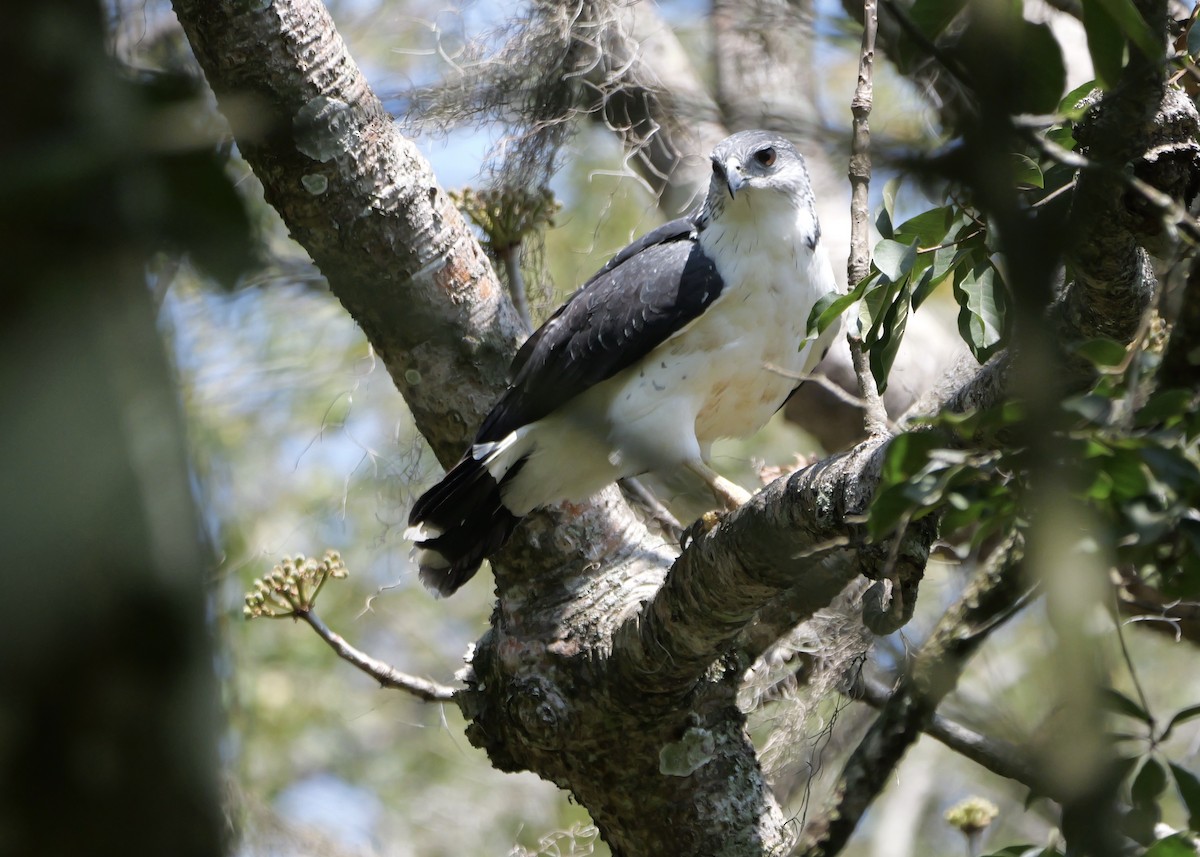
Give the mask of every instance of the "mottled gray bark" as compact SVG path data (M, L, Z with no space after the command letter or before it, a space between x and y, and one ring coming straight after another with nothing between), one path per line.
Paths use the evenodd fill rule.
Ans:
M392 120L351 58L320 3L208 3L183 1L174 6L194 51L233 129L240 149L262 183L269 203L281 213L292 236L306 248L347 310L362 327L413 411L415 421L444 463L457 458L503 383L508 360L522 335L520 323L483 252L415 146L395 132Z

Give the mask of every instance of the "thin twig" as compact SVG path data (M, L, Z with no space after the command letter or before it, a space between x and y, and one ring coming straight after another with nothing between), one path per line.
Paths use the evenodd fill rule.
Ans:
M869 364L869 359L862 340L856 331L852 331L847 334L853 364L858 381L864 406L864 424L869 436L887 435L889 423L885 408Z
M520 266L521 244L512 244L499 251L505 268L507 281L512 301L527 331L533 331L533 324L525 286Z
M769 372L803 383L812 382L828 392L842 403L857 409L867 410L867 403L863 398L856 396L828 377L824 373L815 371L806 373L794 372L768 363L763 366ZM887 433L896 434L901 430L898 424L888 418L886 423Z
M1129 652L1121 621L1114 621L1114 626L1123 660L1139 699L1142 708L1150 718L1150 728L1154 729L1154 719L1150 712L1150 705ZM1115 589L1113 593L1115 603L1120 601ZM1119 611L1119 603L1116 605Z
M1077 184L1077 178L1072 180L1051 192L1041 199L1029 206L1035 209L1046 205L1066 193L1074 191Z
M982 227L974 231L955 240L926 247L918 247L916 253L919 255L931 253L940 250L960 245L977 237L985 231Z
M854 286L868 275L870 268L868 202L871 171L869 120L873 96L873 68L877 27L878 22L876 0L863 0L864 26L858 71L858 81L851 103L853 122L852 148L848 172L852 190L851 209L851 250L847 267L849 285ZM869 436L887 435L887 414L870 368L861 337L852 325L847 336L864 406L864 424Z
M646 512L660 527L666 534L677 542L682 538L685 528L658 499L651 490L635 477L625 477L619 481L618 485L643 506Z
M457 689L403 673L384 663L360 651L331 629L311 610L296 611L294 615L308 623L316 632L339 656L375 679L384 687L404 690L427 702L450 702L456 699Z

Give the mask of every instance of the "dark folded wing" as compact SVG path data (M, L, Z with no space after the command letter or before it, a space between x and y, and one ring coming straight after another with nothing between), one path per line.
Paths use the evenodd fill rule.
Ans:
M720 295L723 284L711 259L706 256L695 239L695 224L687 217L654 230L621 251L569 299L523 346L513 363L513 383L485 420L476 442L497 441L519 427L545 417L581 393L635 363L699 315Z

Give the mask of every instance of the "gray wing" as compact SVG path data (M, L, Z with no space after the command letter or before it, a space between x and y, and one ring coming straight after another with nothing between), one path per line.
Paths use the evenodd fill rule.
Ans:
M524 345L513 362L513 382L482 424L475 442L498 441L517 428L543 418L589 388L631 366L705 310L720 295L723 284L711 259L703 253L695 237L697 224L689 217L656 229L621 251L569 299Z

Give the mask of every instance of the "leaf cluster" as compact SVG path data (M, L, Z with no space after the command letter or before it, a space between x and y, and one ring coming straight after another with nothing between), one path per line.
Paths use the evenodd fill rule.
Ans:
M1162 389L1145 395L1134 367L1113 368L1128 361L1125 348L1110 340L1092 340L1077 350L1101 371L1109 371L1092 390L1061 402L1061 426L1056 442L1064 471L1071 474L1076 495L1099 515L1118 566L1129 568L1171 598L1200 598L1200 425L1194 390ZM1009 402L992 409L940 415L919 428L895 437L886 455L880 488L870 510L868 529L874 539L884 538L898 527L937 511L941 516L941 530L945 538L970 530L964 541L971 547L1021 521L1020 497L1023 475L1029 468L1023 448L996 440L1019 438L1039 429L1029 425L1020 402Z
M1123 820L1125 831L1131 838L1143 844L1155 843L1155 826L1162 821L1162 802L1167 796L1170 785L1187 813L1187 825L1192 830L1200 830L1200 780L1195 773L1164 757L1161 747L1173 734L1176 728L1200 716L1200 705L1191 705L1175 711L1163 727L1143 704L1112 688L1106 688L1101 695L1101 702L1118 723L1127 725L1120 731L1112 731L1108 737L1116 744L1144 743L1143 753L1128 752L1116 761L1122 786L1131 808ZM1161 854L1195 853L1194 849L1186 851L1175 851L1164 845ZM1158 854L1157 843L1146 854Z

